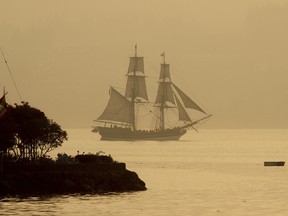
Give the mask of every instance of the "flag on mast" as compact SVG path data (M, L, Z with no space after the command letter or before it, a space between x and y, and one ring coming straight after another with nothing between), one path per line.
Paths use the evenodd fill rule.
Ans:
M137 56L137 42L135 45L135 56Z
M7 103L5 97L5 96L7 93L3 95L0 100L0 119L7 111Z
M160 56L163 57L163 62L165 65L165 52L163 52L163 54L162 52Z

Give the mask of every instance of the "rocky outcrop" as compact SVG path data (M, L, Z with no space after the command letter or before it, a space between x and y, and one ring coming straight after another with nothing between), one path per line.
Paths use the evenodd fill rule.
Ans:
M126 169L125 163L113 163L107 164L87 163L83 164L79 163L80 164L56 164L34 165L14 165L6 166L3 174L0 178L0 196L15 195L43 195L60 194L83 193L97 193L116 192L139 191L146 190L145 183L140 179L136 173Z

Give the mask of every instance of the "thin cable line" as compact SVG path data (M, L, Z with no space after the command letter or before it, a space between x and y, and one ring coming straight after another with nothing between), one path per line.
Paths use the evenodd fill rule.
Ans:
M9 72L14 85L16 89L16 90L21 102L22 102L22 99L17 86L11 71L6 58L5 57L4 53L1 47L0 47L3 58Z

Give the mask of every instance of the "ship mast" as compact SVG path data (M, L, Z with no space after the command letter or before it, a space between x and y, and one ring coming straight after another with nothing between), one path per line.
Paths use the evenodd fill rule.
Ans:
M136 90L136 76L137 60L137 43L135 46L135 63L133 71L133 84L132 93L131 102L131 106L132 114L131 112L132 118L132 128L134 132L136 130L135 115L135 106Z
M135 55L133 55L130 59L127 75L127 80L126 85L125 96L129 101L130 102L129 107L129 112L128 116L130 124L131 124L131 128L133 131L137 130L137 112L136 114L137 108L137 104L143 102L142 100L147 101L148 101L148 97L145 80L144 67L144 61L143 57L138 57L137 50L137 43L135 46Z
M165 105L166 92L165 88L163 88L162 101L161 99L160 110L160 130L164 130L165 128L165 117L164 112L165 108L164 104ZM163 58L163 65L165 65L165 53L164 51L161 55ZM165 69L164 72L163 77L167 77L165 75ZM165 82L165 78L163 78L163 82Z
M164 52L160 55L163 59L160 65L161 65L160 71L160 75L158 83L158 87L156 99L154 105L156 107L158 107L159 111L159 125L158 125L160 130L165 130L165 122L166 118L165 113L166 109L171 108L175 108L176 105L174 97L175 97L173 92L171 80L170 71L170 65L166 63L165 58L165 52Z

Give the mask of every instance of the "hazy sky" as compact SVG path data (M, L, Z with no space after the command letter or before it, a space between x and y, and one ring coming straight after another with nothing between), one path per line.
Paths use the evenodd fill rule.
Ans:
M109 97L108 92L109 86L124 87L129 58L134 52L134 44L138 43L138 54L144 56L145 64L145 71L149 76L158 77L161 59L160 54L166 51L166 61L171 64L172 78L187 93L206 110L215 116L202 127L211 128L288 128L288 0L143 0L0 0L0 44L5 54L23 100L40 109L64 128L90 127L106 106ZM7 99L10 104L21 102L2 58L0 64L0 87L6 86L8 93Z

